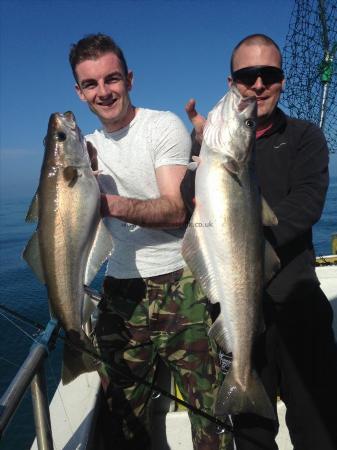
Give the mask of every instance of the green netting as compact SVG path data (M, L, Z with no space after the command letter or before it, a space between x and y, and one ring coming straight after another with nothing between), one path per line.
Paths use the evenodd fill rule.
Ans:
M286 76L286 88L282 98L282 103L289 109L291 116L310 120L323 128L331 152L337 151L337 25L337 0L294 0L294 7L292 12L285 46L283 50L284 60L284 68Z

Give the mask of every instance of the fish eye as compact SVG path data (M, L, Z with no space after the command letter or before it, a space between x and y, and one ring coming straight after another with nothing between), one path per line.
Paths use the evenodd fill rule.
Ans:
M248 119L245 121L245 125L249 128L254 128L256 124L254 120L250 119Z
M61 142L65 141L67 137L65 133L63 132L57 132L55 138L56 140Z

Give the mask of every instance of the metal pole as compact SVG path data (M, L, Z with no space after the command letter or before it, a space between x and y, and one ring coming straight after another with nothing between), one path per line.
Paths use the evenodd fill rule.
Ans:
M44 345L40 344L35 344L31 349L29 354L4 394L1 399L0 433L2 434L20 403L33 377L37 367L45 357L47 355L47 351Z
M27 357L9 386L3 395L0 400L0 439L21 401L38 368L46 356L48 355L49 349L54 343L59 327L57 322L53 318L47 325L46 330L40 338L33 344Z
M39 450L53 450L53 445L51 425L48 400L47 389L44 366L42 363L39 368L32 381L31 386L34 416L37 444Z
M329 50L329 46L330 46L326 19L325 8L324 0L319 0L319 16L322 29L322 33L324 53L324 58L321 64L321 72L322 92L320 110L320 114L319 127L324 130L324 124L325 120L328 97L329 86L334 70L334 54L337 48L336 43L333 44L331 52Z
M322 36L324 43L324 50L327 51L329 47L329 42L328 31L326 22L325 7L324 0L319 0L319 6L318 4L319 10L319 15L322 28Z
M324 49L324 59L322 63L322 69L323 75L321 78L322 83L323 83L321 100L320 111L320 116L319 127L323 130L324 124L328 91L328 80L323 80L324 76L324 72L329 61L329 42L325 14L325 9L324 0L319 0L319 14L322 30L322 34Z
M324 125L326 113L326 107L328 96L329 84L328 82L324 82L323 85L322 93L322 97L320 109L320 116L319 127L322 129L324 129Z

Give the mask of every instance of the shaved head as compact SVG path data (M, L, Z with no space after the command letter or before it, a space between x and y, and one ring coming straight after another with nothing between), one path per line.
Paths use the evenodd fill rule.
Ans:
M231 74L233 71L234 59L239 48L243 45L252 46L256 45L271 46L275 47L279 55L280 60L280 64L279 67L282 67L282 57L281 52L279 47L272 39L267 36L263 34L252 34L242 39L234 48L232 53L230 66Z

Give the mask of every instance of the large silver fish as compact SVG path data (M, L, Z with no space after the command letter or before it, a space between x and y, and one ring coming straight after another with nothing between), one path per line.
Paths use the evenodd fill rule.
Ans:
M89 350L94 350L84 330L88 325L93 308L84 292L84 284L89 285L92 280L112 249L112 238L102 221L100 215L100 192L96 178L91 168L86 144L77 125L72 111L63 114L55 113L51 115L45 140L45 151L38 188L27 214L26 221L38 221L37 228L24 250L23 256L42 283L46 284L51 315L58 318L68 337L77 346L84 346ZM65 344L62 377L63 382L67 383L83 372L96 369L93 358L66 345Z
M254 156L256 113L256 98L243 98L236 87L232 87L208 115L200 156L198 160L195 184L195 209L184 237L182 249L183 256L205 293L212 303L220 302L221 312L208 333L225 352L232 352L233 356L232 366L219 390L214 413L219 416L251 412L270 418L274 417L273 408L262 384L252 366L252 349L255 338L259 332L263 330L262 307L262 296L265 267L264 261L265 249L271 264L270 274L278 268L278 259L271 246L264 243L262 213L266 225L277 225L277 219L266 203L261 199L256 181L254 169Z

